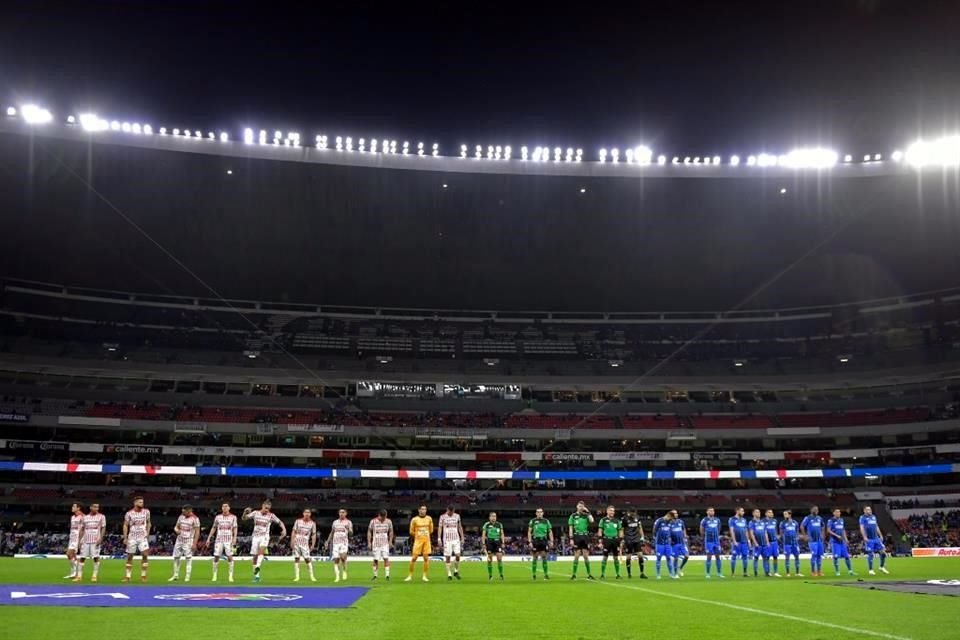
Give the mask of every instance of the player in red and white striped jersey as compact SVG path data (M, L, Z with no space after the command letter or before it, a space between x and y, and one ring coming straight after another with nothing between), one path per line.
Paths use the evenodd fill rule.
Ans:
M193 556L199 540L201 525L199 519L193 512L192 506L186 504L182 509L182 513L175 524L174 531L177 535L173 552L173 575L168 581L178 581L181 559L186 559L185 582L190 582L191 578Z
M392 521L387 516L386 509L381 509L376 517L371 520L368 526L367 539L368 546L373 556L373 580L378 579L378 561L382 559L384 567L385 579L390 581L390 551L393 547L394 541L394 530Z
M317 536L316 522L312 520L312 513L311 509L304 509L301 518L295 521L291 531L291 551L294 558L294 582L298 582L300 578L300 564L301 558L305 561L311 582L316 582L312 562L312 552L316 548Z
M83 520L84 514L82 510L82 505L78 503L74 503L71 507L71 513L68 544L66 554L68 560L70 564L70 573L63 579L73 579L77 575L79 564L77 556L80 544L80 537L83 526Z
M347 579L347 560L350 538L353 533L353 524L347 517L346 509L340 509L337 520L333 522L329 536L325 544L325 550L329 548L331 553L331 557L334 563L335 582Z
M263 557L269 547L271 526L275 523L280 525L282 532L278 542L284 539L287 534L286 526L276 515L271 512L272 504L268 501L263 501L260 510L254 511L250 508L245 509L242 516L244 520L253 519L254 525L251 540L251 553L253 560L254 581L258 583L261 579L260 572Z
M125 576L122 582L129 582L131 578L132 566L134 556L138 554L141 556L141 565L140 578L141 582L146 582L149 563L149 535L151 527L150 513L148 509L144 508L144 501L142 497L138 496L133 499L133 508L125 514L123 529L123 541L126 548L126 555Z
M438 526L438 546L443 549L445 564L449 581L455 579L460 580L459 570L464 536L460 515L456 513L454 505L449 505L445 513L439 517Z
M99 512L99 504L94 503L90 505L90 512L83 516L80 537L80 563L77 573L73 579L74 583L82 580L84 563L87 558L91 558L94 562L92 581L97 583L100 564L100 546L104 538L106 527L106 520L104 515Z
M211 541L216 536L213 552L212 582L216 582L218 577L218 567L221 556L226 556L228 563L228 582L234 582L234 545L237 539L238 529L237 517L229 511L231 506L225 502L221 506L221 513L216 516L205 546L210 549Z

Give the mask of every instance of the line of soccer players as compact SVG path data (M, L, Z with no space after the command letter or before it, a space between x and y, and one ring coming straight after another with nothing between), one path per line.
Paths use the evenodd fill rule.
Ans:
M822 560L829 542L836 574L840 575L839 560L844 559L848 574L853 575L847 535L840 509L834 509L832 518L824 521L815 505L799 524L788 509L780 522L772 511L753 510L753 519L748 521L741 506L726 523L730 545L730 573L735 573L738 559L746 578L750 559L753 563L753 576L758 576L761 561L765 575L779 577L779 558L782 541L786 575L800 575L800 541L806 540L811 552L811 575L822 576ZM575 551L571 580L576 580L582 559L588 580L593 580L589 559L591 550L602 548L601 579L605 578L611 555L616 579L621 579L620 558L624 555L628 579L633 577L632 560L637 559L640 579L645 579L643 546L646 541L639 516L633 507L618 519L615 507L609 505L592 533L595 518L582 500L566 524ZM67 555L71 570L65 578L81 582L86 559L93 560L92 582L97 582L100 564L100 549L106 530L106 519L95 503L85 515L79 502L72 505ZM661 578L661 565L665 560L669 577L679 579L689 559L687 527L675 509L656 520L653 529L657 579ZM123 536L126 558L124 582L130 582L134 557L140 555L140 579L146 583L149 563L150 512L138 496L124 517ZM220 559L227 560L229 583L234 581L234 549L238 536L238 520L225 502L211 528L205 544L213 552L212 581L217 582ZM285 524L271 511L271 503L265 500L257 511L246 507L241 519L253 521L250 552L255 583L260 581L262 563L270 545L272 525L279 525L281 532L278 542L288 536ZM185 582L191 581L193 556L200 540L200 521L188 504L176 521L172 581L179 581L181 564L185 565ZM459 569L465 538L460 515L449 505L436 530L438 547L442 548L448 581L460 579ZM301 561L305 564L311 581L316 581L312 560L317 547L317 525L307 508L292 526L291 553L294 558L294 582L300 581ZM417 560L423 558L422 581L429 581L429 560L435 527L426 505L420 505L408 528L413 544L406 582L413 580ZM373 580L379 579L379 562L383 562L385 579L390 581L390 556L396 533L385 509L369 522L366 541L373 556ZM548 553L554 546L553 526L539 508L527 526L526 540L532 554L531 575L537 580L538 559L545 579L549 579ZM347 579L348 548L355 528L341 508L323 547L333 559L335 582ZM723 577L721 556L722 524L710 507L699 525L706 556L706 577ZM503 580L504 526L491 511L481 530L481 544L486 556L488 579L494 580L493 563L495 558L499 580ZM874 575L874 554L879 555L879 571L887 573L884 537L869 505L859 520L870 575ZM794 574L790 570L791 557L794 562Z

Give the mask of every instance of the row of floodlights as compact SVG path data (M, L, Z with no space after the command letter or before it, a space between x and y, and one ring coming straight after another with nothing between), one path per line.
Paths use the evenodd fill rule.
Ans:
M725 162L720 156L655 156L649 147L641 145L623 150L600 148L597 161L602 164L660 165L718 166L779 167L794 169L828 169L841 162L840 154L833 149L822 147L799 148L780 155L764 153L743 157L731 154ZM510 145L477 145L472 148L463 143L458 156L462 159L505 161L517 160L538 162L579 163L583 161L583 149L539 146L531 149L526 146L519 147L519 158ZM336 136L332 141L327 135L316 135L315 146L318 150L332 150L348 153L395 154L440 157L439 143L434 143L428 148L424 142L412 144L408 141L384 140ZM894 162L904 162L915 167L942 166L960 166L960 136L947 136L933 140L917 140L904 151L894 150L889 157ZM92 112L67 117L67 125L79 125L84 130L91 133L108 131L150 136L156 133L151 125L103 119ZM243 130L243 143L300 148L302 139L298 133L247 129ZM5 111L9 118L20 117L27 125L44 125L53 121L53 114L47 109L34 104L24 104L18 108L11 106ZM226 131L204 133L199 130L162 127L156 131L157 135L225 142L231 141ZM883 162L883 153L865 154L862 159L863 164ZM847 154L841 159L845 165L855 162L853 155Z

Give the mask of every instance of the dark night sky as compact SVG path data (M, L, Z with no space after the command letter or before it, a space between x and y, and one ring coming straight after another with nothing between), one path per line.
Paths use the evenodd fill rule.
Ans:
M297 128L309 138L315 131L440 141L451 155L459 142L582 146L591 155L600 146L646 143L665 152L723 154L817 142L855 150L887 151L923 133L956 128L960 117L960 1L841 0L790 2L728 2L498 3L395 4L385 8L371 2L320 2L310 14L282 3L204 3L51 2L7 0L0 9L0 101L36 100L64 113L90 108L104 115L173 126Z

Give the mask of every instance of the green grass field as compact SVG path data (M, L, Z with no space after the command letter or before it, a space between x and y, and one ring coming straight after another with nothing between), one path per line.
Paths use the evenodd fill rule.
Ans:
M432 563L432 583L403 583L406 567L395 562L393 582L371 582L369 560L352 561L348 585L373 587L353 608L334 610L291 609L258 611L194 608L190 609L0 606L6 629L17 629L16 640L67 638L74 640L102 640L122 637L163 640L187 633L193 636L228 633L231 640L289 638L302 633L332 635L340 639L382 637L439 636L451 638L605 638L638 638L665 633L677 638L738 639L753 631L781 636L787 633L805 640L871 638L934 640L960 636L960 598L833 587L829 584L858 578L735 578L704 580L703 563L691 561L682 580L612 580L612 566L606 582L589 582L581 578L571 583L569 563L551 563L551 582L532 581L528 563L505 563L505 582L488 582L484 563L463 563L463 581L447 583L442 563ZM891 576L866 577L865 560L854 560L860 580L903 580L960 579L959 559L891 559ZM59 579L67 571L67 561L48 559L1 559L0 584L63 584L69 592L71 583ZM291 563L266 563L262 586L293 586ZM104 561L100 584L119 585L123 561ZM151 562L151 585L166 584L170 569L169 561ZM195 562L193 586L209 585L210 563ZM250 564L238 562L236 587L251 585ZM318 565L318 586L332 586L332 566L322 563ZM221 588L227 571L221 567ZM599 561L592 568L599 575Z

